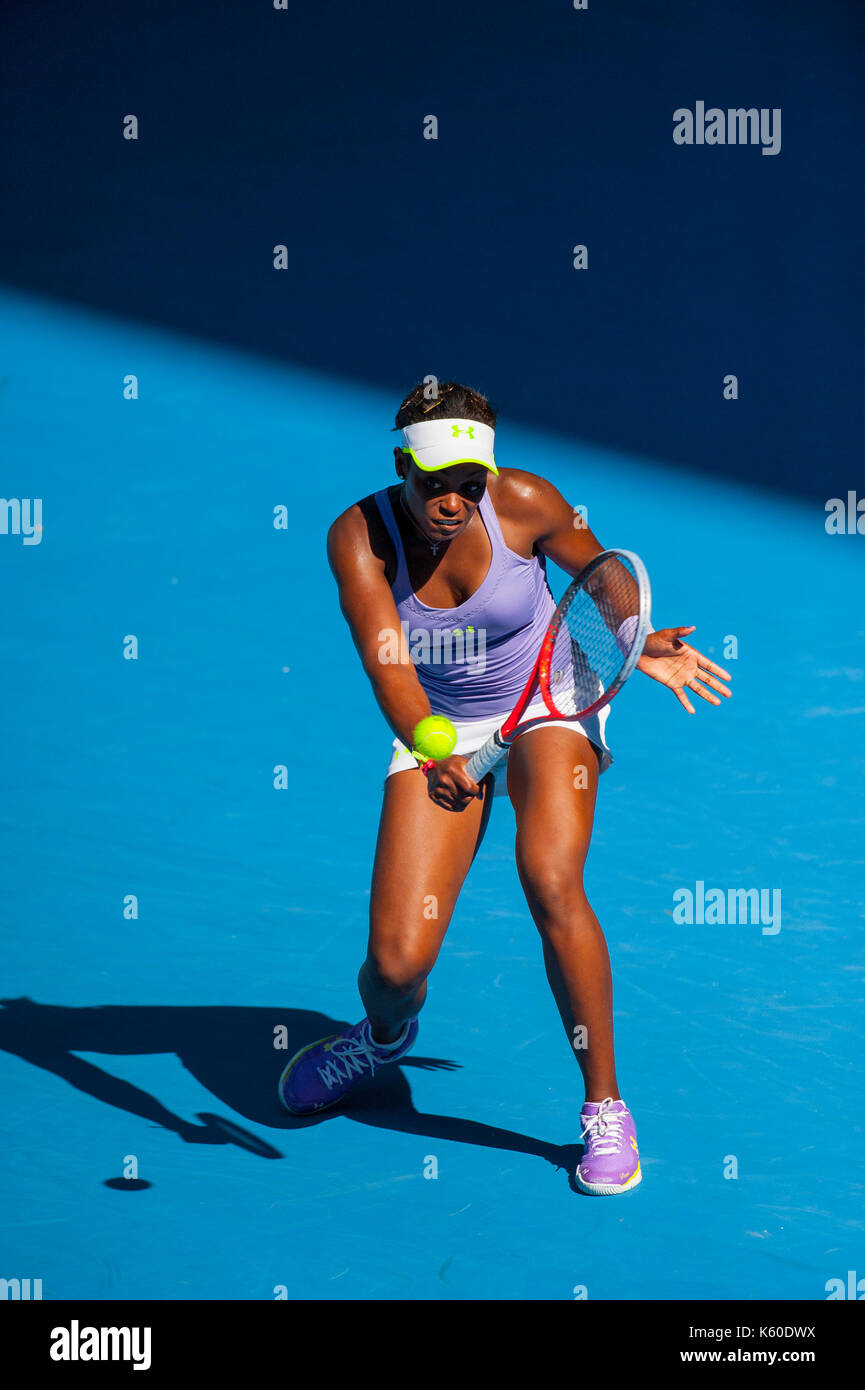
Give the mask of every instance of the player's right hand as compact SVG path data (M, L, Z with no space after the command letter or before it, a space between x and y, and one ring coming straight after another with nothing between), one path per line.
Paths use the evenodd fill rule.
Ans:
M454 754L447 758L439 760L428 772L427 779L429 796L436 804L453 811L463 811L474 798L481 795L480 786L465 772L466 757Z

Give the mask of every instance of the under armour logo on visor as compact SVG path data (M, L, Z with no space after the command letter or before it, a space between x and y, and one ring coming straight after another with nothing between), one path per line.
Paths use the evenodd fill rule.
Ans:
M452 428L452 433L453 437L457 437L461 433L466 432L472 440L474 437L474 430L472 425L468 426L466 430L461 430L458 425L454 424Z

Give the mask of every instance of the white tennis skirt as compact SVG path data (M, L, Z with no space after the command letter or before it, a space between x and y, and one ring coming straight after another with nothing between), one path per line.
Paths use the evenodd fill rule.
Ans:
M528 726L521 729L519 737L536 728L545 727L567 728L583 734L594 747L598 755L600 773L605 772L614 760L605 741L604 729L609 712L609 705L583 721L546 719L546 706L540 701L529 706L521 723ZM481 719L452 721L457 733L456 754L467 756L482 746L493 733L503 725L511 711L507 710L500 715ZM386 770L386 778L399 772L419 769L419 764L401 739L394 738L391 758ZM507 791L506 778L508 755L506 753L493 770L494 783L493 796L505 795Z

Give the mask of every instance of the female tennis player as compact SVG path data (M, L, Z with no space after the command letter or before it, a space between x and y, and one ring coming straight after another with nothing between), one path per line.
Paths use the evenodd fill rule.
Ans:
M575 577L603 547L553 485L532 473L496 466L493 449L496 412L485 397L458 383L443 383L432 402L418 384L395 416L403 444L394 449L398 481L343 511L330 528L327 547L343 613L381 710L396 735L388 768L372 880L368 950L357 981L366 1017L343 1033L312 1042L291 1058L278 1084L281 1101L292 1114L314 1113L341 1101L361 1078L402 1057L414 1046L427 985L464 880L483 837L493 796L508 793L516 813L516 865L530 911L540 933L547 975L569 1042L581 1029L577 1055L587 1095L580 1116L585 1151L575 1174L579 1188L590 1194L619 1194L641 1182L635 1123L618 1089L614 1062L611 969L604 935L583 889L582 872L589 845L599 776L612 762L604 733L609 707L579 722L547 719L522 729L495 770L478 784L465 772L466 758L503 724L523 690L556 606L546 579L546 557ZM671 690L688 713L695 713L687 692L718 706L729 674L682 640L694 626L649 631L637 668ZM422 772L411 744L417 724L432 713L450 718L459 736L454 753ZM525 717L548 714L542 702Z

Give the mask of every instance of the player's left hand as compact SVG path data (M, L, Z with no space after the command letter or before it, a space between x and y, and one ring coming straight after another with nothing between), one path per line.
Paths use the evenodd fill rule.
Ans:
M671 689L688 713L693 714L694 709L685 691L690 690L714 705L720 705L721 701L712 691L729 698L732 692L718 680L731 681L729 673L680 638L696 630L693 626L664 629L648 634L642 654L637 663L638 669L648 676Z

